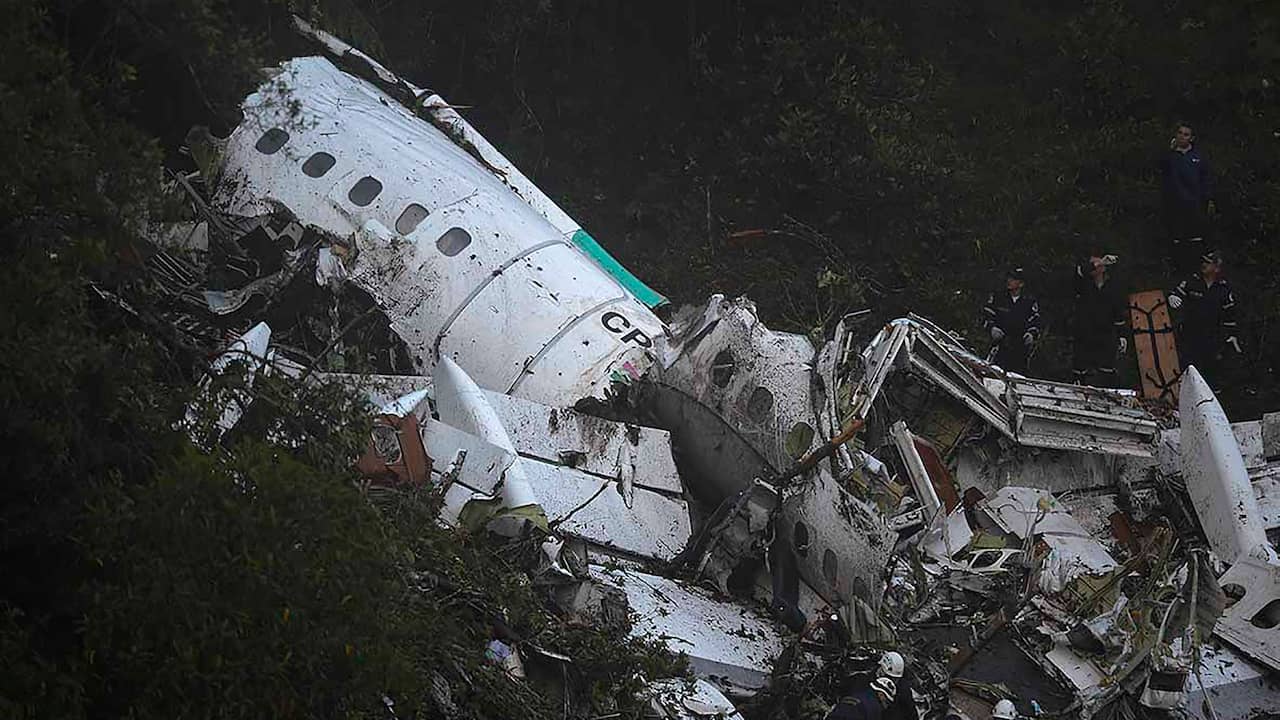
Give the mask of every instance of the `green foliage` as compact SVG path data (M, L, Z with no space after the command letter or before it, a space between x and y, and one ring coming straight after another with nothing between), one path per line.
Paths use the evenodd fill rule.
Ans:
M1012 3L979 5L951 0L891 4L826 0L787 4L693 3L679 10L664 4L546 2L535 4L494 0L409 14L377 5L366 12L381 31L391 65L459 102L478 106L468 116L631 269L678 302L699 302L711 291L751 294L767 321L806 333L825 300L812 281L825 266L846 268L857 277L878 320L914 310L976 338L977 310L1008 264L1027 266L1047 319L1049 345L1065 346L1073 259L1097 245L1121 256L1121 281L1135 290L1173 285L1158 219L1159 179L1155 164L1177 118L1190 118L1218 179L1213 239L1227 255L1243 303L1248 375L1237 378L1227 404L1242 417L1280 404L1280 388L1268 350L1280 312L1276 236L1280 229L1280 145L1275 138L1280 55L1275 9L1265 1L1143 4L1104 0L1053 7ZM725 239L735 230L789 230L789 215L834 242L821 250L784 232ZM1038 372L1066 378L1069 356L1046 347L1036 358Z
M374 496L354 481L352 463L368 436L367 408L352 387L257 376L250 411L212 453L198 452L179 428L196 381L190 370L208 362L145 332L141 319L162 313L142 292L131 309L115 303L113 291L141 280L135 220L161 204L159 162L193 122L229 123L260 67L283 48L268 41L285 25L287 3L222 0L32 3L0 0L0 39L0 378L0 566L6 570L0 588L0 718L387 717L382 695L393 697L400 717L437 717L443 687L463 718L562 717L558 702L484 664L483 649L496 616L541 646L576 658L571 678L593 702L574 713L635 712L636 672L678 672L667 657L618 633L568 627L545 610L540 591L526 582L513 557L528 548L495 548L484 538L460 537L436 524L439 497L423 489ZM247 390L245 375L231 372L217 383L224 391ZM337 2L320 4L318 17L340 17ZM212 405L198 424L207 428L221 406Z

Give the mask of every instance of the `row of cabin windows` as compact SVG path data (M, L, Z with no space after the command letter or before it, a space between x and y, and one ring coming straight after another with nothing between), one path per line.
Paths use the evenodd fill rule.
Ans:
M371 176L363 176L348 190L348 199L357 207L368 207L383 190L382 182ZM462 228L452 227L436 240L437 249L443 254L450 257L457 255L471 243L471 234ZM395 222L396 233L407 236L413 232L429 213L425 207L417 203L410 203L401 213ZM304 174L313 178L322 178L336 165L336 158L331 154L321 151L314 153L304 161L301 168ZM255 149L265 155L271 155L282 149L289 139L289 134L281 128L270 128L255 142Z

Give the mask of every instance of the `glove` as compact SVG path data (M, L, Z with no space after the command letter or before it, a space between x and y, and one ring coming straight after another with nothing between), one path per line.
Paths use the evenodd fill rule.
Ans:
M1225 339L1225 343L1233 348L1236 354L1242 354L1242 350L1237 337L1235 336L1231 336Z
M1034 336L1030 333L1026 333L1023 337L1023 342L1026 347L1031 347L1035 340Z
M1183 301L1181 297L1177 295L1170 295L1168 298L1168 303L1170 307L1175 309L1180 308L1183 303Z
M1128 344L1127 338L1121 336L1118 340L1118 354L1122 355L1126 353Z
M990 334L993 340L997 342L1001 341L1005 336L1005 334L1003 330L997 326L993 326L990 331Z
M1113 265L1117 263L1119 259L1117 255L1110 254L1104 255L1101 259L1103 264L1108 266Z

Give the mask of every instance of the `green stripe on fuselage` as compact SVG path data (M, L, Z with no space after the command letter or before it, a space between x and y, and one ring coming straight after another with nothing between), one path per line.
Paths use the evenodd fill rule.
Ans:
M586 254L600 267L619 282L633 295L651 309L664 305L668 302L667 298L649 287L635 276L605 250L592 236L582 229L577 229L571 239L573 244Z

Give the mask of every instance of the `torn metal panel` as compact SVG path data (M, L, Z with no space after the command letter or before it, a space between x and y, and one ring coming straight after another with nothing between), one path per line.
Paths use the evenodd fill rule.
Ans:
M1100 695L1106 680L1106 675L1091 659L1078 655L1066 643L1056 643L1051 651L1045 654L1045 659L1067 679L1078 694Z
M985 445L970 445L962 448L955 454L955 479L961 488L977 488L988 495L1006 485L1016 485L1058 492L1114 487L1113 464L1110 457L1097 454L1024 447L994 448Z
M1047 491L1020 487L1005 487L978 505L1000 529L1021 539L1034 537L1049 548L1039 575L1039 586L1044 592L1055 594L1064 590L1073 580L1082 575L1102 575L1117 568L1118 564L1108 551Z
M412 415L416 418L423 418L430 415L429 392L426 388L412 391L383 404L379 410L379 414L390 415L405 417Z
M212 362L208 371L200 384L199 397L201 401L220 403L223 408L215 424L217 439L237 424L253 399L250 390L257 372L266 364L272 329L266 322L260 322L236 340ZM230 388L215 392L209 389L215 378L224 374L237 365L244 367L245 383L244 388ZM185 418L188 428L195 428L199 420L195 406L188 408Z
M629 504L620 483L588 474L575 469L524 457L519 461L534 495L546 513L551 525L559 532L577 536L599 545L635 555L666 561L675 557L689 541L691 532L688 508L683 499L673 498L642 488L635 488Z
M1120 455L1151 456L1157 428L1154 418L1139 405L1135 396L1119 391L1038 380L1011 377L1007 379L1006 397L1014 416L1014 433L1020 443L1031 446Z
M1218 581L1228 597L1238 597L1235 603L1225 610L1216 627L1216 633L1246 654L1276 671L1280 671L1280 564L1264 561L1243 555ZM1183 389L1187 386L1184 376Z
M758 319L754 305L744 298L730 301L716 296L702 315L686 318L686 326L674 328L678 340L664 351L664 361L650 371L645 388L647 404L673 434L693 465L692 471L708 485L692 489L715 503L744 488L754 477L767 477L787 467L822 440L816 435L820 424L815 408L811 379L814 349L806 337L771 331ZM717 317L711 324L701 322L708 314Z
M902 459L917 499L920 502L926 524L931 524L938 518L942 510L942 506L922 459L917 449L915 439L903 421L899 420L890 428L890 435Z
M1250 478L1259 507L1261 522L1265 530L1273 530L1280 527L1280 463L1271 463L1261 468L1252 472Z
M934 383L954 396L994 427L1011 438L1015 437L1008 409L1003 399L993 392L984 381L984 376L993 372L991 368L961 347L949 336L927 325L919 318L912 316L914 332L910 355L912 367L928 376ZM976 370L985 370L981 377Z
M927 320L914 315L891 323L863 351L867 372L854 393L856 411L866 415L889 373L899 366L901 353L914 372L956 399L1005 436L1027 446L1074 450L1082 452L1150 456L1156 430L1155 422L1130 392L1069 385L1011 375L980 359Z
M699 576L714 581L721 593L730 594L730 579L746 564L762 564L764 560L764 547L767 543L766 533L778 502L776 488L756 479L750 487L727 499L704 521L694 544L690 546L689 559ZM765 602L774 602L772 588L761 596Z
M1055 534L1064 536L1088 538L1089 534L1049 492L1033 488L1011 486L1000 489L978 504L1003 531L1024 539L1031 535Z
M436 366L433 381L437 411L442 421L479 437L509 452L516 452L506 430L484 394L467 373L448 357L442 357ZM528 519L545 529L546 519L524 473L520 462L511 465L504 474L501 489L503 508L510 516L511 523L504 522L504 532L516 533L523 524L522 519ZM513 513L522 510L527 516Z
M413 393L424 392L430 397L431 378L423 376L403 375L390 375L335 373L315 373L315 377L329 381L338 382L353 388L360 388L371 405L377 408L385 408L396 403L402 398ZM430 416L429 411L424 414L419 412L419 421L425 421Z
M278 74L244 102L245 119L227 140L226 163L213 203L220 209L238 216L256 216L287 207L303 225L355 244L349 281L370 294L390 320L392 329L407 345L419 372L431 371L438 348L466 366L481 386L558 405L605 394L616 372L637 377L650 364L652 338L662 333L662 323L628 290L583 253L575 243L470 151L475 143L461 144L371 83L338 69L328 59L312 57L286 61ZM321 171L306 164L317 155L328 158ZM269 132L284 143L259 144Z
M444 495L439 517L439 521L445 526L458 528L462 526L465 510L469 504L493 505L501 502L499 497L478 492L458 482L449 483L445 478L446 472L433 473L433 483L444 488Z
M554 408L521 398L487 390L481 391L506 431L516 451L521 455L570 466L606 478L633 480L635 485L676 495L684 491L672 454L669 433L660 429L608 420L566 408ZM432 394L431 378L416 376L366 375L362 376L327 373L320 376L363 387L372 405L386 409L409 396L415 403ZM418 413L420 422L430 416L429 408L421 403Z
M519 460L516 454L486 441L481 438L439 421L428 418L421 426L424 448L437 466L448 465L457 455L459 450L464 451L464 455L452 480L472 490L493 496L500 491L505 473Z
M895 370L900 351L907 341L911 330L910 325L904 321L896 321L885 326L880 332L864 349L861 355L866 372L853 391L850 403L852 413L857 417L866 417L889 375Z
M696 679L691 682L686 678L670 678L650 682L642 693L649 698L650 706L644 717L666 720L744 720L742 716L720 690L706 680Z
M1280 679L1266 667L1253 661L1229 646L1207 643L1202 647L1198 673L1188 679L1186 713L1195 720L1224 720L1228 718L1263 718L1274 715L1280 707Z
M593 578L620 588L626 593L632 614L632 636L660 639L673 653L687 653L694 674L711 681L735 695L749 695L768 685L774 660L784 649L783 639L771 621L743 606L720 601L703 589L668 578L632 571L591 565L590 571Z
M809 480L789 488L785 492L777 527L777 542L786 542L795 550L800 574L830 605L851 604L855 596L875 608L881 594L881 582L896 536L879 512L845 490L824 471Z
M1262 426L1262 435L1264 460L1275 460L1280 459L1280 412L1269 412L1263 414L1261 422Z
M185 252L207 252L209 248L209 229L207 221L187 221L174 223L152 223L147 229L148 239L167 250Z
M1040 539L1049 549L1049 553L1044 559L1039 581L1040 588L1046 592L1053 593L1061 592L1079 575L1102 575L1116 569L1118 565L1113 556L1097 541L1090 537L1084 537L1050 534L1045 534Z
M1210 546L1219 557L1229 563L1244 557L1275 558L1275 552L1268 543L1259 506L1234 434L1222 407L1195 367L1188 367L1182 376L1180 394L1182 475L1194 508Z
M689 479L689 491L695 496L712 504L717 503L746 487L753 479L770 477L778 473L762 452L757 450L728 422L714 409L671 387L656 383L646 382L641 385L642 404L659 418L663 427L670 428L675 446L679 448L682 477Z
M511 436L518 452L549 462L572 466L579 470L606 478L632 478L635 485L678 495L683 490L671 451L670 434L664 430L608 420L564 408L555 408L516 397L487 392L486 396Z
M939 524L929 532L921 542L920 547L930 557L945 564L953 561L954 556L969 546L973 538L973 532L970 527L963 507L958 507L948 515L945 522Z
M1262 425L1261 421L1234 422L1231 427L1240 450L1245 467L1250 470L1262 467L1266 463L1262 434Z

